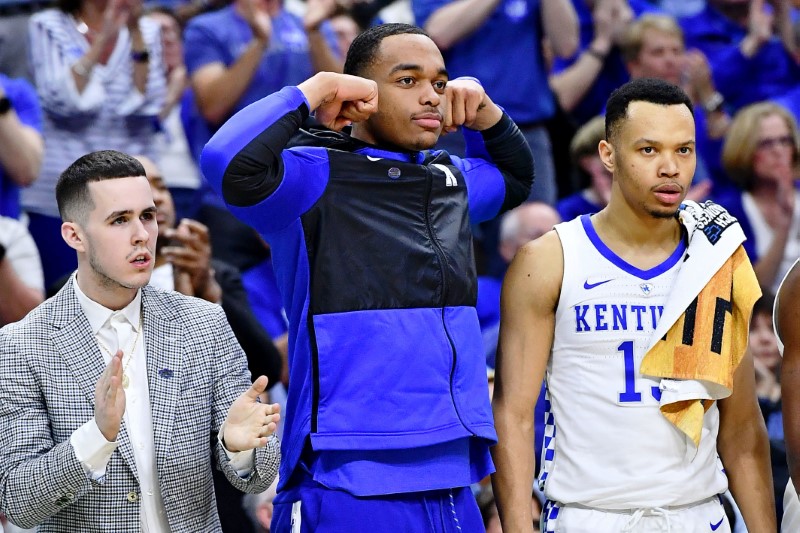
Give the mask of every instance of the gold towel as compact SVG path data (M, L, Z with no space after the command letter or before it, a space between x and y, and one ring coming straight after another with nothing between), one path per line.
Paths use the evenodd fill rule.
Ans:
M672 379L701 380L718 384L731 391L733 384L734 375L747 349L750 316L754 304L762 294L753 269L743 248L740 244L733 254L709 281L692 303L668 331L645 355L640 370L641 374ZM691 399L660 406L664 416L698 445L700 440L704 413L713 404L712 400Z

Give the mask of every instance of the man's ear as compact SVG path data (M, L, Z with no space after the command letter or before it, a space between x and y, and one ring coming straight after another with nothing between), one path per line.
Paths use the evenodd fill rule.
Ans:
M614 173L614 148L612 144L605 140L601 140L598 146L598 150L599 156L604 166L609 172Z
M79 252L86 252L85 243L85 236L82 229L79 224L75 222L66 221L62 223L61 230L61 236L67 245Z

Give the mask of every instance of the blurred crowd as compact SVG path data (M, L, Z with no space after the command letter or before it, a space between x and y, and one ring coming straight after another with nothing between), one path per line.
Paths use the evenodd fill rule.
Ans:
M138 156L145 164L159 211L159 262L152 281L223 305L239 342L245 348L253 375L268 374L275 402L285 397L287 324L271 265L269 248L255 232L234 218L205 183L198 169L198 158L206 141L232 114L285 86L296 85L319 71L341 71L347 48L361 29L384 22L410 22L424 28L443 52L450 77L475 76L521 128L535 157L536 179L528 203L476 229L479 282L478 306L491 382L498 334L500 286L505 269L519 247L563 221L600 210L608 203L612 181L596 150L604 135L604 104L612 91L632 78L655 77L683 87L694 103L698 165L688 199L719 202L739 220L748 238L745 246L764 292L751 324L750 348L755 358L759 399L771 441L778 516L787 477L781 416L780 356L772 326L773 292L800 253L799 133L800 97L800 0L227 0L0 0L0 326L17 320L60 287L76 266L75 253L62 241L54 188L58 176L74 159L94 150L115 149ZM218 483L218 503L225 531L268 531L273 492L245 498ZM475 488L488 531L500 531L489 482ZM464 139L459 132L442 136L438 147L463 156ZM534 490L531 504L540 511L543 497Z

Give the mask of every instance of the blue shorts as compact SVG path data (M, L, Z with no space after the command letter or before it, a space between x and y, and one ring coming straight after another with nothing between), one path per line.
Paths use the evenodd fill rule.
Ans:
M425 533L468 533L485 531L477 504L469 487L399 494L365 497L358 497L343 491L330 489L318 484L311 486L305 484L297 493L299 500L274 503L274 511L270 532L275 533L356 533L360 532L375 533L395 533L402 532Z

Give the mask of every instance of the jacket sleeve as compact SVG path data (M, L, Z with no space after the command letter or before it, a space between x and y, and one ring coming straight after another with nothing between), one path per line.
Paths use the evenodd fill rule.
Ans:
M235 114L218 130L205 147L201 155L201 170L210 184L228 205L232 213L262 233L266 233L283 229L311 207L324 191L328 176L328 160L325 148L305 147L286 149L287 144L298 131L302 122L309 115L309 106L302 92L297 87L286 87L280 91L254 103Z
M24 350L14 342L6 330L0 331L0 422L0 511L13 523L24 528L32 528L81 498L103 481L91 481L76 457L69 440L59 443L54 442L51 435L49 414L35 377L27 364Z
M214 401L212 419L212 429L214 434L218 433L234 400L251 386L251 378L245 356L224 316L224 312L218 308L211 311L215 314L212 318L214 330L219 332L214 352ZM273 436L265 447L256 449L253 469L249 476L241 478L232 466L221 444L217 441L215 449L215 456L218 466L232 485L239 490L253 493L262 492L270 486L276 477L280 460L279 440Z
M455 164L460 167L467 183L471 218L476 222L490 219L520 204L527 199L534 179L534 162L530 148L524 136L512 119L505 112L500 121L490 128L481 132L464 129L464 133L467 144L466 158L461 160L453 158Z

